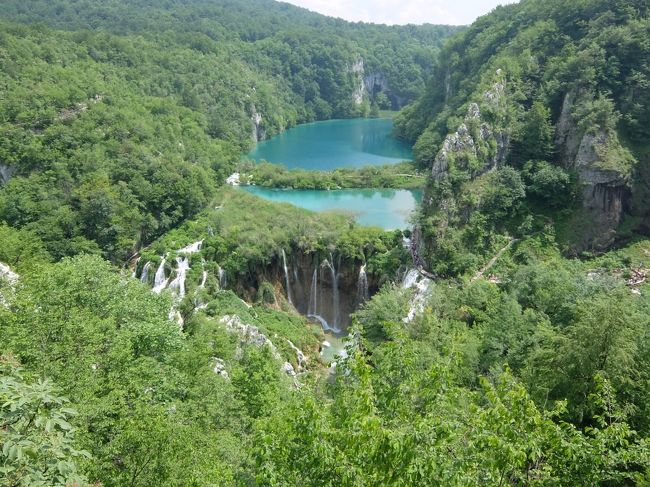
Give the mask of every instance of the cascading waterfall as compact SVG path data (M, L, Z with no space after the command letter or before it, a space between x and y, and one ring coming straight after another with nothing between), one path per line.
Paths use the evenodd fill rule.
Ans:
M177 265L176 272L176 276L173 281L169 285L169 289L172 290L181 300L185 295L185 283L187 271L190 269L189 259L182 257L177 257L176 260Z
M150 261L145 263L142 270L140 280L143 283L148 283L149 278L149 274L151 267L151 263Z
M203 240L192 243L176 252L186 254L191 254L196 253L200 251L202 247Z
M165 275L165 268L166 260L167 259L163 258L156 272L154 279L154 283L153 292L160 293L164 290L167 285L167 279Z
M227 277L225 271L220 266L218 270L219 284L219 288L222 290L226 288L227 282Z
M316 266L313 273L309 299L308 310L308 316L317 316L317 306L318 298L317 300L318 286L318 267Z
M290 282L286 260L286 255L284 249L282 249L281 254L282 252L283 266L284 272L286 285L287 297L288 300L291 305L293 305L293 301L292 296Z
M357 301L359 305L365 302L369 299L368 280L366 272L366 266L365 264L360 267L358 282L357 287Z
M319 280L319 265L317 264L312 275L312 279L310 291L307 316L318 321L321 325L324 331L329 331L340 332L340 330L330 325L325 318L320 315L318 311L318 303L323 301L319 297L318 278ZM321 287L320 292L324 291ZM323 265L325 265L324 261Z
M417 281L419 277L419 272L415 269L410 269L405 276L403 281L402 286L404 289L408 289L413 287Z

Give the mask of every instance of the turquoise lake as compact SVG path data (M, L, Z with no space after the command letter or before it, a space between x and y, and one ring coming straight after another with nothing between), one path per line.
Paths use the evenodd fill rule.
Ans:
M274 163L283 164L289 168L298 168L327 171L342 167L353 168L369 165L383 165L412 159L412 151L409 145L392 137L392 119L350 119L317 122L300 125L268 140L260 142L246 157L259 162L263 160Z
M399 190L348 189L327 191L323 190L289 190L265 188L254 186L241 186L248 192L272 201L289 203L313 211L339 211L353 215L360 225L377 226L387 230L404 229L409 226L409 218L417 203L421 201L422 195L421 191Z
M301 168L311 170L331 170L342 167L362 167L366 165L384 165L412 159L412 151L408 145L392 137L392 119L353 119L317 122L297 126L271 139L261 142L246 156L250 159L283 164L290 168ZM408 228L410 215L422 198L422 191L400 190L350 189L326 191L322 190L290 190L265 188L254 186L242 186L243 190L269 200L288 203L314 211L338 211L351 214L360 225L377 226L387 230Z

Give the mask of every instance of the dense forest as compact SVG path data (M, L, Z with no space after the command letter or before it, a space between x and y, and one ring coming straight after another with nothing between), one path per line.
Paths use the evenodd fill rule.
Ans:
M536 2L523 1L515 7L499 8L447 43L439 56L427 93L398 116L396 126L398 135L414 142L417 164L431 172L429 202L423 209L422 226L430 264L441 274L465 272L500 245L504 234L516 237L534 234L551 224L565 253L572 255L600 251L648 231L649 137L650 66L648 4L644 1L585 1L568 4L560 1Z
M492 11L467 28L350 24L270 0L98 1L7 0L0 12L0 283L0 486L567 486L650 486L650 284L648 113L650 98L650 17L645 0L523 1ZM308 120L367 115L381 107L402 108L395 121L395 134L414 143L415 161L387 167L311 172L239 159L256 140ZM349 214L314 213L288 205L266 202L222 183L237 168L242 178L264 186L311 188L424 186L424 201L408 231L389 231L357 225ZM334 304L326 321L347 326L344 343L314 320L325 302Z
M371 104L401 105L421 93L439 43L455 28L434 26L385 28L337 21L293 7L289 9L274 2L187 2L184 9L144 2L35 2L5 2L0 17L39 23L34 26L12 23L2 24L0 42L2 97L0 101L0 167L3 181L12 178L0 192L0 219L36 232L56 259L84 252L98 253L116 262L123 262L137 250L207 206L220 182L232 171L241 154L257 140L271 136L300 122L368 114ZM199 24L193 20L204 15L207 20ZM44 24L67 30L49 30ZM384 80L376 86L369 80ZM258 25L248 19L260 19Z

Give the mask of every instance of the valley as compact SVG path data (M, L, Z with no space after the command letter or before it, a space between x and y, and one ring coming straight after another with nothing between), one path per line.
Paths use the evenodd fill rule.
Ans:
M621 487L650 485L650 160L650 8L646 0L521 1L478 12L472 25L379 25L335 19L275 0L6 0L0 10L0 487L173 487L586 486ZM408 0L393 7L407 13Z

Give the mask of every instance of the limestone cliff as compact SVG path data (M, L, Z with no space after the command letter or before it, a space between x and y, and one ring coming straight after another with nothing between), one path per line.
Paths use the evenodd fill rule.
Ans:
M509 136L507 130L501 127L496 127L482 120L481 109L478 103L472 102L468 107L464 120L460 125L457 130L446 137L433 163L432 170L432 176L435 181L440 181L451 176L455 172L465 172L469 180L494 169L505 161L509 144ZM484 93L482 103L485 109L491 112L495 112L504 104L505 90L505 82L502 71L498 69L495 81L491 88Z
M577 241L572 242L575 251L592 250L602 250L612 245L616 237L616 231L622 220L630 194L633 170L637 162L628 150L622 146L614 130L597 127L581 128L579 121L574 114L576 106L585 95L571 90L565 95L560 116L556 125L556 147L560 162L564 168L576 174L580 186L581 210L576 216Z
M2 164L0 164L0 186L4 185L9 182L15 170L15 167L10 166Z

